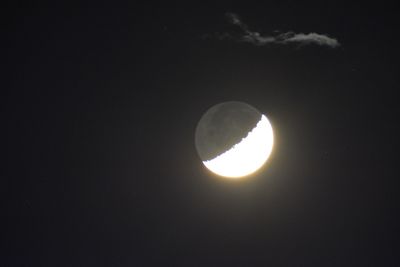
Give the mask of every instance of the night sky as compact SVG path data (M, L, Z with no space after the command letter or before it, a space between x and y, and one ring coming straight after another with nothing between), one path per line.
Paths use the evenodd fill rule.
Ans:
M1 183L3 232L0 266L399 266L398 215L399 211L398 138L398 83L399 41L395 8L379 2L359 4L321 1L317 3L281 0L252 4L201 3L136 4L132 1L123 5L93 3L77 7L59 2L54 6L23 4L5 7L6 21L3 25L3 84L0 97L2 154ZM246 102L268 116L274 129L275 145L270 159L260 171L246 179L232 180L217 177L205 169L195 149L194 136L197 123L206 110L218 103L231 100Z

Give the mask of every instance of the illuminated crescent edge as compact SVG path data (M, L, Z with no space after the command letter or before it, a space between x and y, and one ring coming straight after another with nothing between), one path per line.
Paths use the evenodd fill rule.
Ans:
M274 140L272 127L266 116L262 115L261 119L253 129L248 134L248 135L230 149L211 160L203 161L203 164L211 171L221 176L234 178L238 178L252 173L259 169L267 160L271 154Z

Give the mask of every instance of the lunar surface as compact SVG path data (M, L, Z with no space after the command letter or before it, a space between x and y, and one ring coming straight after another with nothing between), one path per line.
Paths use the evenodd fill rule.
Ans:
M218 175L226 177L237 178L249 175L259 169L267 160L271 153L273 145L273 132L272 127L266 116L262 114L250 105L242 102L231 101L218 104L210 108L201 118L197 126L195 136L195 142L197 151L203 163L209 170Z

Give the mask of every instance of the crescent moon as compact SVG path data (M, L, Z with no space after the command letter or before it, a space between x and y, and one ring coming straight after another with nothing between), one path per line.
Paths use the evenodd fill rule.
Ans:
M264 165L268 159L272 151L274 138L273 137L273 132L271 124L265 115L262 115L261 119L253 129L249 132L247 136L229 150L213 159L207 161L203 161L203 164L212 172L221 176L235 178L246 176L254 172Z

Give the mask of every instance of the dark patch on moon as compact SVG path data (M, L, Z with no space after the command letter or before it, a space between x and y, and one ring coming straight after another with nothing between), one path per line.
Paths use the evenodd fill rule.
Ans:
M261 119L262 114L254 108L246 103L233 101L218 104L210 108L201 118L197 126L195 136L195 142L196 148L201 159L204 161L210 160L225 152L230 149L248 135L248 134L257 124Z

